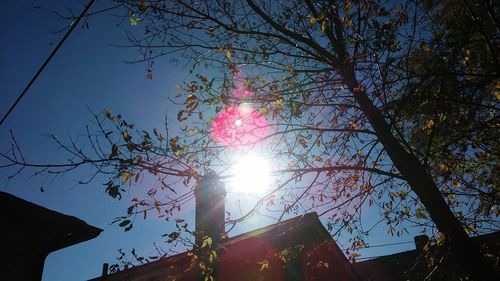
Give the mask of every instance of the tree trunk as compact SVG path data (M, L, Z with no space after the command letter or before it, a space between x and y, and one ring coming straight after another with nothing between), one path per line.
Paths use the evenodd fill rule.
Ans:
M484 257L480 252L478 248L469 237L460 223L453 213L441 194L433 179L416 157L406 151L392 133L389 126L381 113L375 106L357 80L353 68L342 72L343 77L350 91L353 93L356 100L376 132L381 143L394 164L423 204L440 232L444 233L450 246L452 253L457 259L473 280L499 280L494 269L489 265Z

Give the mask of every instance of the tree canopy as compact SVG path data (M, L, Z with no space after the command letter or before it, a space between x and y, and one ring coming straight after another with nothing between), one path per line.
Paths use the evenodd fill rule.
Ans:
M155 61L168 58L191 66L192 80L184 83L171 103L178 108L177 120L167 120L163 130L141 131L123 117L108 110L96 115L95 131L87 131L89 149L81 150L78 143L52 139L72 156L72 161L62 164L33 164L24 160L16 146L2 154L5 168L33 168L40 172L63 173L83 165L94 166L94 174L108 174L110 180L104 183L106 194L119 199L129 184L139 184L144 177L155 178L156 186L147 192L147 198L136 198L118 224L126 230L132 228L131 217L154 211L160 216L177 218L176 212L193 197L193 181L208 172L214 172L224 179L230 179L233 164L250 155L258 155L270 163L272 179L271 189L247 212L239 217L229 217L227 223L233 225L262 210L278 213L280 218L287 214L315 211L329 220L328 229L335 235L343 231L351 234L353 251L366 245L364 239L377 223L369 224L363 221L365 208L378 208L390 235L405 235L407 225L437 228L451 250L465 266L467 275L478 280L494 280L496 275L467 236L499 229L498 148L498 114L500 94L498 46L500 38L498 5L488 1L311 1L116 1L117 7L129 24L128 43L141 54L139 62L148 65L146 76L153 79Z

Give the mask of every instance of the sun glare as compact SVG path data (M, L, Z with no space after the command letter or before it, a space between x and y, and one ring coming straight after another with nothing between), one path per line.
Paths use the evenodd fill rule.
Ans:
M232 181L235 192L250 193L261 193L268 189L270 183L269 168L267 161L261 158L257 157L253 155L247 155L240 159L233 167L233 171L234 177Z

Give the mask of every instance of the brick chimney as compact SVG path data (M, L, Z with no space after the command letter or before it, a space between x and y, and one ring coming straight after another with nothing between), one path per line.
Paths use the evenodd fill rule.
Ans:
M201 245L204 236L211 237L213 246L220 243L221 239L225 234L225 199L226 193L224 185L218 178L216 175L210 174L202 177L197 183L195 190L196 207L195 214L195 237L196 245Z

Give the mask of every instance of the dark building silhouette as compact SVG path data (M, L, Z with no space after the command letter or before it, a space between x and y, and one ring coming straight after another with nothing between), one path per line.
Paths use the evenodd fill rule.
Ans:
M462 271L461 267L451 254L444 249L429 243L429 238L424 235L414 237L416 249L380 257L358 263L354 265L362 280L371 281L395 281L418 280L460 280L458 273ZM496 232L478 236L473 238L474 242L487 254L487 259L499 273L500 241L500 231ZM432 265L429 259L434 256L439 258ZM444 255L445 258L441 260Z
M321 223L316 213L311 213L284 221L230 238L225 236L225 212L224 208L225 192L224 185L214 176L206 176L199 180L195 188L196 207L195 216L195 236L196 245L192 250L109 275L104 272L103 276L91 280L101 280L116 281L120 280L137 281L164 281L168 280L183 281L199 281L202 274L199 264L202 251L203 237L211 237L212 241L210 251L215 251L217 257L213 265L214 271L213 275L217 280L224 281L236 280L241 281L319 280L333 280L338 281L359 280L347 259Z
M201 267L203 236L212 238L211 250L215 251L217 257L213 265L215 281L318 281L322 280L341 281L390 281L423 280L429 276L429 268L425 258L425 254L439 249L429 246L424 250L429 240L426 236L415 236L416 250L389 255L362 262L351 264L320 221L317 213L310 213L283 221L236 236L228 238L225 234L224 204L225 192L223 184L216 177L205 177L200 180L195 188L196 207L195 230L195 245L192 250L108 275L106 265L103 269L103 275L90 281L194 281L203 280ZM498 258L500 232L474 238L485 247ZM434 272L433 280L442 280L443 272L460 270L458 264L450 259L445 263L441 264L438 273Z
M0 280L16 280L25 281L41 280L45 258L51 252L92 239L99 235L102 230L89 225L77 218L59 213L34 204L6 193L0 191L0 220L2 224L0 235Z
M316 213L311 213L255 230L222 241L215 249L218 255L216 281L250 281L311 280L356 281L360 280L345 256L321 223ZM201 273L197 263L195 251L189 251L112 274L92 279L92 281L116 281L120 280L135 281L198 281Z

